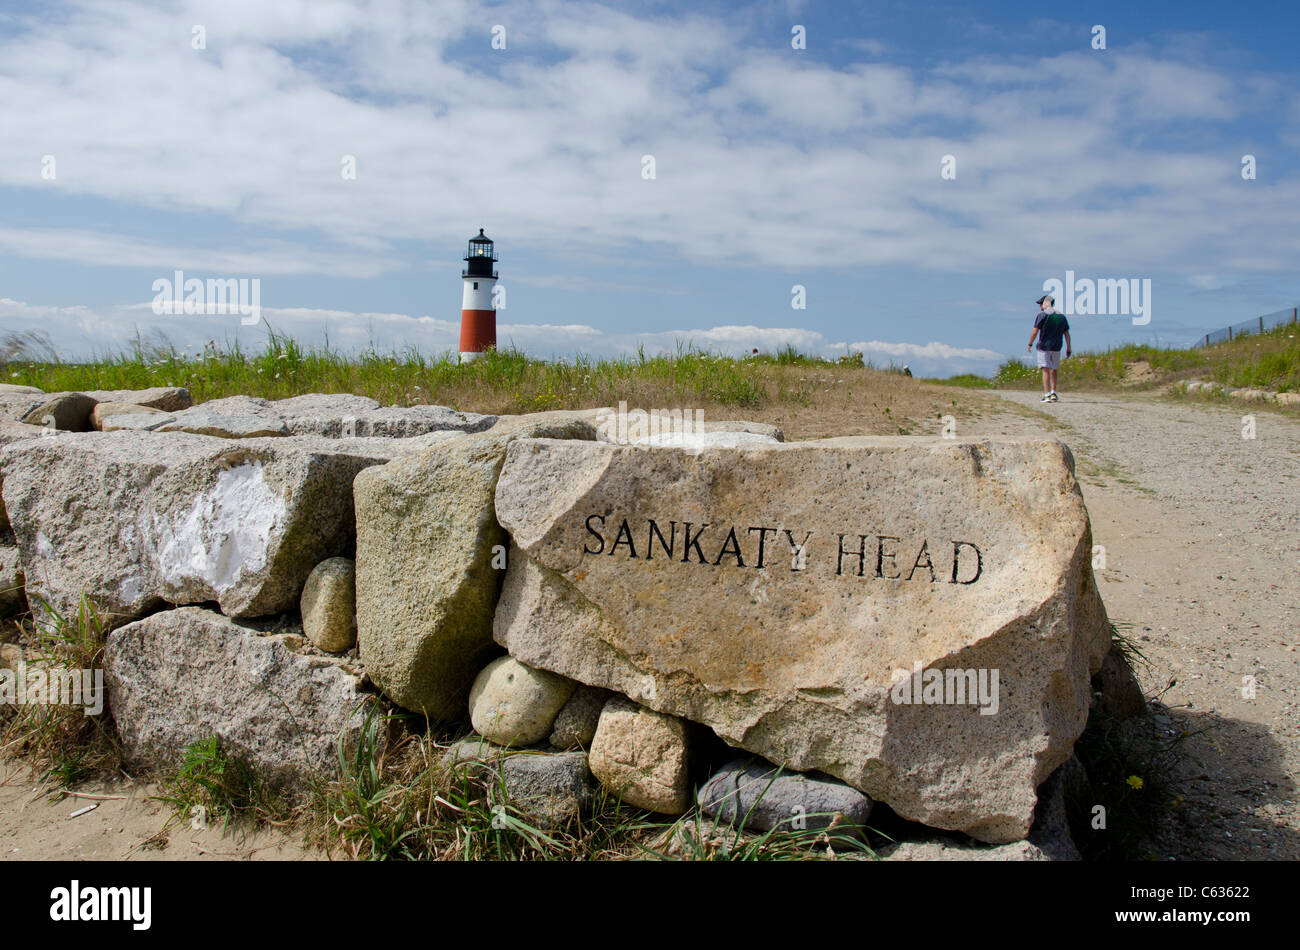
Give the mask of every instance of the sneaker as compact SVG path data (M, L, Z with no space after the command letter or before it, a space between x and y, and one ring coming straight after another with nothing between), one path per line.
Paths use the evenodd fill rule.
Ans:
M1059 402L1059 396L1053 391L1050 395L1050 402Z
M1043 403L1047 403L1051 401L1051 396L1048 394L1044 394L1040 401Z

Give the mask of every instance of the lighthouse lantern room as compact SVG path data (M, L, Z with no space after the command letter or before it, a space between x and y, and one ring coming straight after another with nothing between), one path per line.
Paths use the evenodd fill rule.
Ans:
M475 359L488 349L496 347L496 335L494 289L499 275L492 269L495 262L494 245L481 228L478 235L469 240L465 268L462 272L463 289L460 343L459 348L462 362Z

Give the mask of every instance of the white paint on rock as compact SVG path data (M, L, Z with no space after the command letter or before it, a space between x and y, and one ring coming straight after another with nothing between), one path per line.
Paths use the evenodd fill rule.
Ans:
M119 586L118 593L119 599L124 603L136 603L144 592L141 578L137 575L129 575L122 580Z
M244 573L255 574L265 567L272 536L284 521L287 511L285 500L266 482L261 462L247 462L220 472L213 488L195 498L188 512L171 523L155 523L152 534L159 539L154 561L165 583L170 587L182 587L195 580L221 594L233 587Z
M191 434L123 431L66 434L58 438L29 438L3 447L4 494L32 591L62 615L74 614L83 595L90 597L105 620L105 629L113 629L163 605L217 602L229 616L265 616L291 609L299 602L303 584L313 565L350 547L354 521L352 483L359 471L410 451L406 447L375 451L368 443L387 444L394 440L345 440L306 436L251 439L233 446L229 440Z

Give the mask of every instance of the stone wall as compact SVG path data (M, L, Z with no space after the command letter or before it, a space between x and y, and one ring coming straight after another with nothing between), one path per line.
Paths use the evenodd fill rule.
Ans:
M146 764L173 762L185 745L214 732L256 765L290 776L329 773L339 737L355 738L363 709L392 704L439 721L469 721L479 737L451 754L500 766L509 786L555 825L589 807L593 780L635 806L675 815L695 804L721 820L745 820L754 828L866 822L876 801L905 818L996 845L1030 838L1044 782L1071 758L1110 645L1109 627L1091 571L1090 527L1068 449L1057 442L846 437L788 444L774 426L676 417L666 430L606 409L497 418L430 406L391 409L354 395L313 395L275 402L238 397L192 406L185 390L51 394L0 386L0 610L68 616L87 598L105 620L108 704L130 758Z

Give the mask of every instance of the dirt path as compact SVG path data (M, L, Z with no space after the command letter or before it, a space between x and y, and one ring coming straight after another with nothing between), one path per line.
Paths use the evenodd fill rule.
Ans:
M298 838L268 829L252 831L222 830L216 823L200 830L183 821L163 830L170 813L166 805L150 799L159 792L155 785L123 779L115 782L89 782L78 786L79 797L64 796L48 782L42 782L22 763L0 758L0 860L289 860L325 857L322 853L305 851ZM95 809L73 817L74 813L93 805Z
M1254 438L1243 438L1243 418L1250 410L1163 401L1151 396L1066 394L1058 404L1041 405L1037 392L1002 392L1007 412L989 411L968 425L977 434L1040 434L1059 438L1073 448L1096 543L1105 547L1106 567L1099 574L1101 591L1111 620L1126 622L1153 667L1138 672L1148 696L1161 692L1168 709L1166 729L1190 732L1179 772L1184 800L1169 810L1153 849L1155 858L1300 859L1300 819L1296 805L1300 755L1300 506L1300 422L1262 411L1254 413ZM1243 696L1243 677L1254 677L1254 699Z

